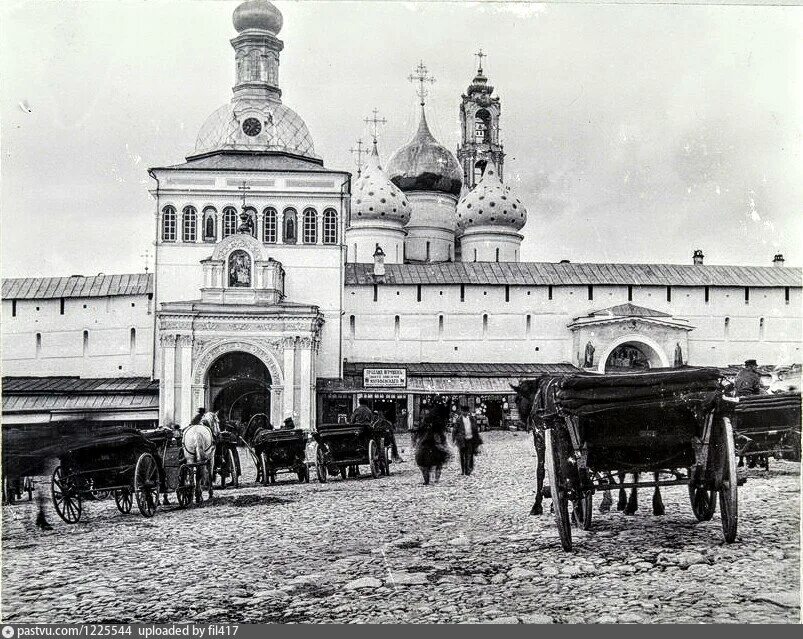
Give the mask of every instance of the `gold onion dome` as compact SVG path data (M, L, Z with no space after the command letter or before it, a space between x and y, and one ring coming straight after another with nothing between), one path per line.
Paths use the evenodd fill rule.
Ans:
M233 25L238 32L250 29L258 29L268 31L274 35L278 34L283 25L283 17L281 13L272 3L267 0L246 0L237 7L233 14Z
M381 167L376 142L374 142L373 148L368 158L367 164L360 177L355 180L352 193L352 221L358 221L379 220L399 223L403 225L410 221L411 208L405 195L391 181Z
M419 127L413 139L394 153L387 166L387 173L391 181L404 192L419 191L439 192L459 196L462 182L462 172L456 159L451 152L437 142L429 130L423 109L422 109Z
M525 225L527 218L527 211L518 198L513 195L509 186L504 185L499 178L497 168L493 162L488 162L482 177L472 190L461 199L457 206L457 227L463 229L479 226L498 226L512 228L518 231Z

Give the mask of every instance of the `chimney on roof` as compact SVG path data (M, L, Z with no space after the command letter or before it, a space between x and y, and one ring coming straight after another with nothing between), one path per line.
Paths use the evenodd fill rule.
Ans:
M704 265L704 255L701 249L696 249L693 253L693 265Z
M774 256L773 261L773 266L779 267L783 267L785 262L784 256L783 255L779 253Z
M375 251L373 255L374 260L373 267L373 275L376 277L383 277L385 274L385 267L384 263L385 253L377 242Z

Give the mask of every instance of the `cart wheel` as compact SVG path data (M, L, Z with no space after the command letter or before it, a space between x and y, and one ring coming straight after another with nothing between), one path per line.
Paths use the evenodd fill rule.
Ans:
M137 461L134 474L134 492L136 496L137 504L141 514L145 517L150 517L154 515L158 505L159 473L156 459L151 454L146 452L141 454Z
M133 503L133 495L129 489L115 489L114 494L115 502L118 509L121 513L126 514L130 513Z
M568 552L572 550L571 528L568 510L568 503L565 488L561 483L560 468L561 460L558 444L553 434L554 430L550 428L545 430L545 443L546 453L545 458L547 474L550 482L551 497L554 507L554 515L563 549Z
M316 473L319 483L326 483L327 479L327 474L326 455L323 447L319 445L316 451Z
M690 483L688 487L691 506L694 514L698 521L707 521L711 520L716 509L716 491L707 489L703 486L695 486Z
M580 499L573 502L574 511L578 524L582 530L588 531L591 527L593 506L592 501L592 495L589 493L584 496Z
M734 436L731 422L728 417L723 416L720 431L721 442L719 447L720 457L720 464L718 477L720 481L719 496L721 519L725 541L731 543L735 541L738 521L738 492L735 456Z
M383 441L381 437L378 444L374 439L369 440L368 453L370 470L373 478L377 478L381 476L383 471L382 454L384 447Z
M51 490L54 506L61 519L68 523L73 524L79 522L82 512L82 503L81 496L76 483L70 478L64 475L60 466L54 470L51 481Z
M230 486L236 489L239 488L239 478L237 472L237 465L235 457L235 452L230 446L227 450L228 465L229 467L231 483Z
M180 508L185 508L191 504L193 495L194 470L183 463L179 470L178 484L176 490L176 496L178 504Z
M385 446L384 451L384 474L388 477L390 474L390 469L392 454L392 448L389 446Z
M269 485L271 477L271 473L268 472L268 457L266 451L262 451L260 454L262 481L263 486Z

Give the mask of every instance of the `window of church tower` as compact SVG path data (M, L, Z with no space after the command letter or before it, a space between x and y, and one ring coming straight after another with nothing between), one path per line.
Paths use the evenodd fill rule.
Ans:
M231 207L227 207L223 209L222 237L225 238L236 233L238 224L237 221L237 212L235 208Z
M303 213L303 243L308 244L313 244L317 243L317 212L312 208L306 208Z
M278 236L277 232L278 220L278 214L275 208L269 207L263 211L264 219L263 241L266 243L276 243Z
M216 226L217 212L213 207L206 207L203 212L204 238L203 238L205 242L215 242L217 238Z
M480 143L491 143L491 114L485 109L480 109L476 114L474 124L474 134L475 142Z
M243 250L235 250L229 256L228 262L229 284L230 287L250 287L252 278L251 273L251 259L249 254Z
M182 240L185 242L196 242L196 232L197 216L196 209L192 206L188 206L183 209L182 228Z
M167 242L172 242L176 241L176 235L177 231L176 226L177 223L176 218L176 212L174 206L167 206L163 208L162 223L162 241Z
M474 169L474 184L478 183L481 179L484 173L486 162L484 161L480 161L475 164Z
M283 242L287 244L295 244L297 241L297 214L296 210L292 208L289 208L284 210L283 235Z
M337 244L338 239L337 226L337 212L333 209L326 209L323 214L323 244ZM398 260L398 245L397 247L397 262Z

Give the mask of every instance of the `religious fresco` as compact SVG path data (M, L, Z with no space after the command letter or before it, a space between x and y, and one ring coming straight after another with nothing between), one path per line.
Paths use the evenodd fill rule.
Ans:
M251 264L251 259L248 253L243 250L236 250L231 253L229 257L229 266L228 270L229 276L229 287L250 287L252 283Z

